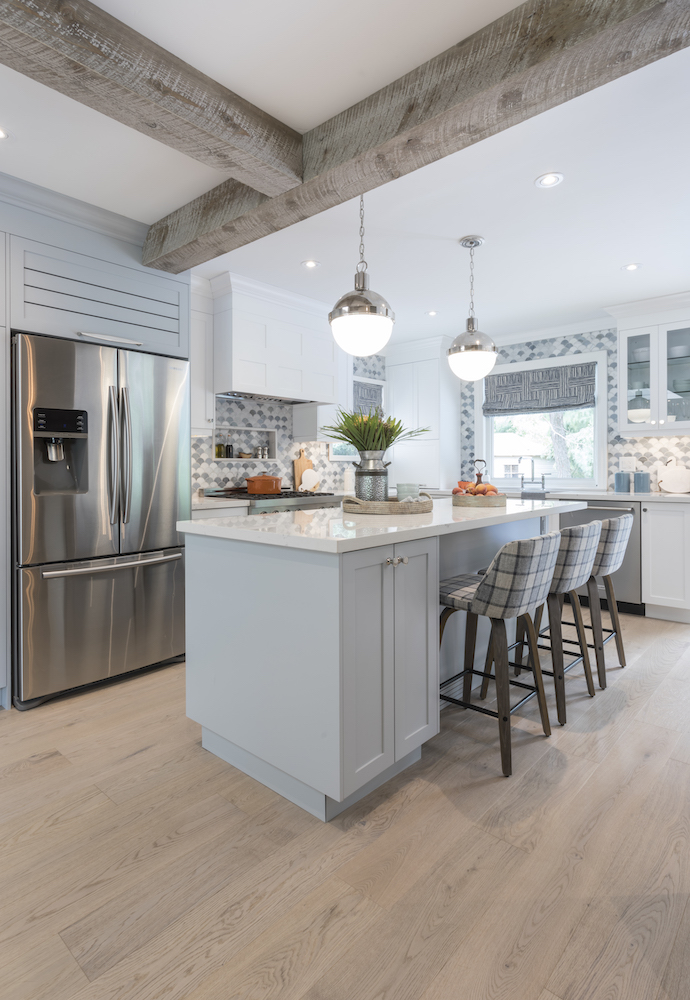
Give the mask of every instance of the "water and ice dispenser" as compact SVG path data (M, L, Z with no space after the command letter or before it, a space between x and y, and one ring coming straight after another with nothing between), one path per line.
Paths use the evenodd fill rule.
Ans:
M35 407L33 413L34 472L34 491L35 495L56 494L79 494L88 492L88 411Z

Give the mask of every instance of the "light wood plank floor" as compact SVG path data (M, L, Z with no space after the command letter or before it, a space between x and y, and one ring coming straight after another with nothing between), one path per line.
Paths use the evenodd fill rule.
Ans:
M4 1000L544 1000L689 1000L690 977L690 626L624 617L629 667L619 669L612 642L607 646L609 688L589 699L581 672L568 674L568 726L558 727L550 688L553 736L544 739L533 701L513 717L514 776L502 778L495 721L457 708L442 712L442 733L424 748L422 761L326 826L200 748L200 728L184 717L184 667L176 666L54 702L29 713L0 713L0 993Z

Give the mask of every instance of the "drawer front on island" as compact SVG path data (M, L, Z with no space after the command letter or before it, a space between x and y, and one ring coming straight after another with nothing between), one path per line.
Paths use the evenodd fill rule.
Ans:
M432 538L352 552L343 556L342 598L343 618L343 795L348 796L436 734L439 728L438 663L438 539Z

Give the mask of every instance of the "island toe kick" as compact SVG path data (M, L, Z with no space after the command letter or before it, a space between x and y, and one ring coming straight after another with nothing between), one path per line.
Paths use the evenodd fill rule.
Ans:
M346 809L408 767L421 759L421 746L414 750L373 778L342 801L335 800L302 782L213 732L202 727L202 746L214 754L324 822L330 821Z

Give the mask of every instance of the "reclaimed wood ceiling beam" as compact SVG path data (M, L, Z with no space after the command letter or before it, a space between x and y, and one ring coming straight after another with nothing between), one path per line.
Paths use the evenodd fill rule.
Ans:
M252 197L228 181L151 226L144 246L143 261L149 266L177 273L295 224L572 99L690 45L690 0L530 0L380 91L307 133L303 138L304 183L286 192L248 207Z
M279 195L302 181L302 140L299 134L86 0L0 0L0 62L205 164L232 175L230 187L237 182L265 195Z

